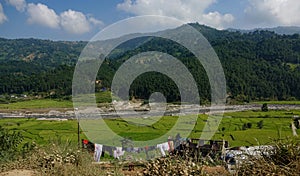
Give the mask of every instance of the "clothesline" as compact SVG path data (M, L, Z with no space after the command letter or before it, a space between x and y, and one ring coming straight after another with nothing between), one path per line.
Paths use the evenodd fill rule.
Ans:
M212 149L213 150L218 150L221 148L227 148L228 146L228 142L226 141L217 141L209 140L209 144L204 144L206 140L184 138L181 138L179 134L178 136L175 137L175 140L172 139L172 137L169 137L167 141L156 145L154 146L136 147L130 146L132 147L122 147L108 146L101 144L95 144L85 139L82 140L83 148L87 148L90 152L94 152L94 159L97 163L101 160L101 156L106 152L111 156L112 156L116 159L120 159L125 153L125 152L132 153L138 153L145 152L147 159L150 159L148 151L158 150L160 153L162 157L166 157L166 153L167 151L169 155L176 151L174 146L176 146L176 150L183 150L180 147L177 149L178 146L182 144L189 144L190 149L191 148L195 148L208 147ZM217 143L222 142L223 146ZM196 144L195 142L197 140Z
M93 143L87 140L88 139L83 139L82 142L83 148L87 149L91 151L93 150L94 152L94 160L97 162L99 162L103 153L107 152L116 159L120 159L125 153L125 152L134 153L146 152L145 153L148 159L148 152L151 151L158 149L163 157L167 156L166 155L166 151L168 151L170 153L174 151L174 141L169 138L167 142L162 143L155 146L135 147L118 147L108 146L101 144Z

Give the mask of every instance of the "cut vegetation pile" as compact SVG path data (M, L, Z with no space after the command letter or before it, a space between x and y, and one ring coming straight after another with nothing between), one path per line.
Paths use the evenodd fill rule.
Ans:
M300 143L299 139L293 139L279 140L274 142L274 147L271 151L269 155L262 154L259 156L249 156L247 162L241 165L238 171L238 175L262 175L260 176L269 175L285 175L296 176L300 175Z

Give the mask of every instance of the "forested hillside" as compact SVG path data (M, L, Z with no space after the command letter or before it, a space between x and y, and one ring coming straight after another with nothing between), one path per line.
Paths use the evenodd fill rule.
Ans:
M227 82L227 91L230 99L237 101L246 101L272 99L277 100L300 99L300 67L299 63L300 53L300 38L299 34L289 35L279 35L273 32L265 31L256 31L248 33L221 31L197 24L191 24L197 29L207 38L215 50L220 59L224 69ZM79 55L86 42L57 42L45 40L29 39L0 39L0 94L4 95L15 94L39 94L46 97L51 94L57 97L65 97L71 95L71 90L73 71ZM130 57L138 53L145 51L160 51L168 53L181 60L191 72L198 84L200 96L203 103L210 100L210 88L207 77L203 68L197 61L192 54L182 47L175 43L164 39L151 37L151 38L136 39L125 43L118 47L103 64L98 74L97 79L102 80L102 85L97 85L96 89L99 90L103 87L109 88L114 73L123 62ZM138 98L147 98L152 92L163 91L169 101L178 101L180 98L176 85L168 78L158 73L141 74L132 84L130 94ZM133 43L142 41L142 45L132 50L128 50Z

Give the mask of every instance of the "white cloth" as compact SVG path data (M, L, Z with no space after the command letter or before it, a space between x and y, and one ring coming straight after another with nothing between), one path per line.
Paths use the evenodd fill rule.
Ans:
M166 156L165 151L168 151L169 150L169 146L168 142L164 142L166 143L158 144L157 147L160 151L162 156L165 157Z
M95 144L94 161L95 159L96 162L100 162L100 160L102 153L103 145L99 144Z
M125 152L125 151L122 150L122 147L116 147L116 150L114 150L114 157L115 159L119 159L121 155L122 156L123 156Z
M294 122L291 122L291 129L292 127L293 136L298 136L297 131L296 132L297 128L295 126Z

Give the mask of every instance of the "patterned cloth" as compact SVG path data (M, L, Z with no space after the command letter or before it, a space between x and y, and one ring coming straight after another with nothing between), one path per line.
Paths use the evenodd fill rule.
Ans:
M125 151L122 150L122 147L116 147L116 150L114 150L114 157L115 159L119 159L121 155L122 156L123 156L125 152Z
M100 162L100 157L101 159L103 145L99 144L95 144L94 161L95 159L96 162Z

